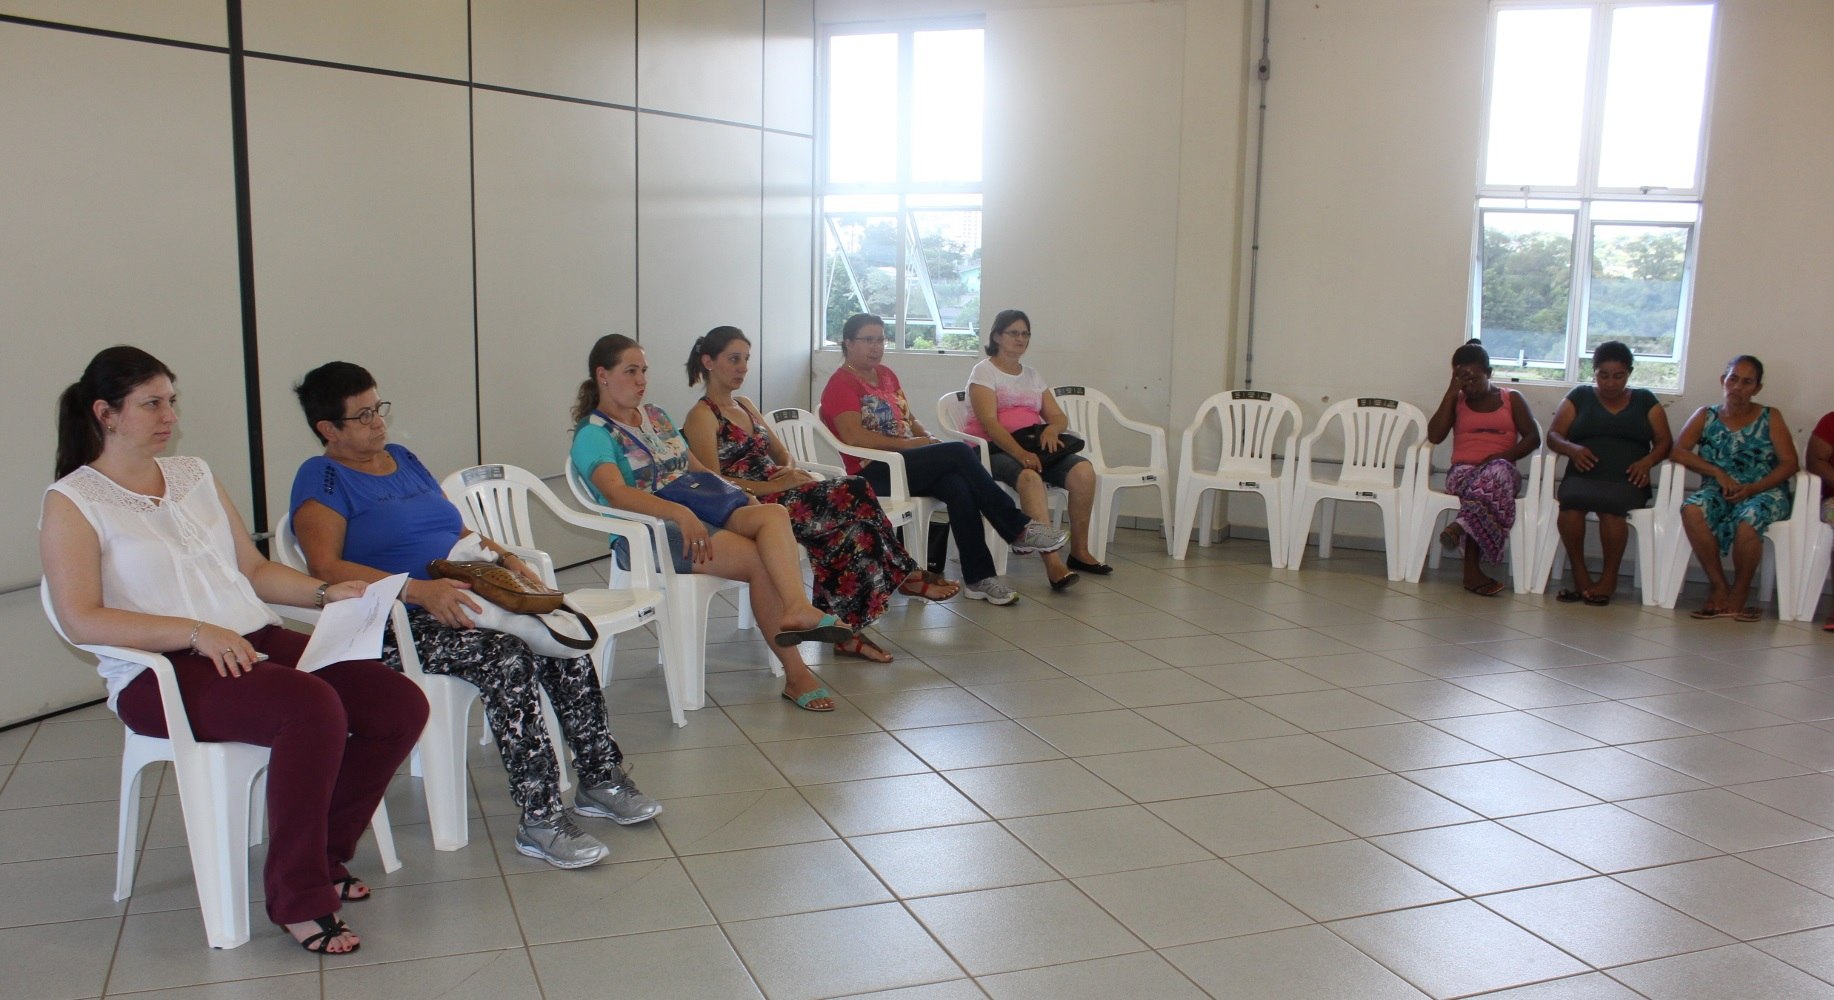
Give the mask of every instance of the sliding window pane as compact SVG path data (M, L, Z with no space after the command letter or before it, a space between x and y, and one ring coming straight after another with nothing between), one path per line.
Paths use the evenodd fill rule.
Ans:
M896 34L836 35L829 39L828 119L828 180L832 183L894 183L897 179L898 38Z
M1571 187L1578 183L1592 14L1588 9L1503 9L1496 16L1489 116L1489 136L1485 164L1485 184L1494 186Z
M914 282L909 292L913 314L919 311L935 325L930 345L913 345L945 350L974 351L979 349L981 234L981 211L975 210L959 211L914 211L910 214L915 248L911 256L926 286L920 289Z
M1602 342L1615 339L1628 345L1639 357L1674 358L1681 315L1683 284L1690 228L1679 226L1643 226L1600 224L1592 227L1591 283L1587 306L1585 347L1588 352Z
M1575 216L1568 213L1483 212L1483 244L1481 302L1481 338L1497 367L1523 370L1510 372L1518 377L1563 378L1565 370Z
M1598 179L1601 187L1693 189L1697 184L1699 142L1706 92L1713 6L1704 4L1691 6L1627 7L1613 12Z
M983 101L983 30L919 31L913 35L912 120L912 179L917 182L977 182L981 180Z
M854 313L867 312L889 318L895 315L898 232L897 217L849 213L830 213L824 217L823 268L825 343L839 344L842 324Z

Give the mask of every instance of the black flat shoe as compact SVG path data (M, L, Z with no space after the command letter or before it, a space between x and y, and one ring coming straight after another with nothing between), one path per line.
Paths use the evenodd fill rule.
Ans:
M1059 578L1048 583L1054 592L1062 592L1074 586L1081 578L1076 571L1069 571Z
M1108 575L1114 571L1112 566L1101 562L1092 563L1086 562L1070 555L1065 562L1072 570L1084 573L1089 573L1095 575Z

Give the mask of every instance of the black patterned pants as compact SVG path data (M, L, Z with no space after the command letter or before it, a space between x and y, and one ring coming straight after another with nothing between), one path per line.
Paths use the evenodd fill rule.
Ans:
M477 687L507 775L511 796L531 820L544 821L559 815L564 806L559 792L559 773L553 744L541 711L539 692L545 690L553 706L567 747L572 751L579 782L588 787L616 780L623 756L608 727L606 707L590 655L572 659L536 655L515 636L483 629L458 629L443 624L423 608L412 607L408 613L421 666L426 673L456 677ZM397 671L403 668L391 629L384 633L383 662Z

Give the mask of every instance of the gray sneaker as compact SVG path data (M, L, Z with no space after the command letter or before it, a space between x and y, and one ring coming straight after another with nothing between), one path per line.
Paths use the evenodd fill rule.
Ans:
M621 825L629 825L649 820L664 810L662 804L641 792L625 770L621 769L613 781L590 787L580 786L576 794L575 808L581 815L609 819Z
M543 860L556 867L566 869L580 868L595 864L607 857L610 851L603 843L581 830L564 810L558 816L545 822L534 822L525 815L519 822L515 839L517 851L523 855Z
M1014 603L1018 598L1018 594L1001 579L997 576L966 584L962 593L970 599L987 601L992 604L1004 606Z
M1016 554L1026 554L1055 552L1067 543L1069 536L1067 532L1052 527L1041 522L1033 521L1028 523L1020 538L1011 542L1011 551Z

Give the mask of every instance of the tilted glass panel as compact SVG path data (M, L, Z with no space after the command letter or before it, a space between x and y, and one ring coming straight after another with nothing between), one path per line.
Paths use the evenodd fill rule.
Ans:
M1570 187L1578 185L1592 14L1584 8L1501 9L1496 17L1485 172L1485 185Z
M1692 189L1697 186L1701 131L1707 85L1713 6L1705 5L1628 7L1613 11L1597 184L1606 188Z
M833 35L829 40L827 132L828 158L829 183L893 183L897 182L898 42L897 34L869 34L865 35Z

